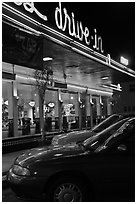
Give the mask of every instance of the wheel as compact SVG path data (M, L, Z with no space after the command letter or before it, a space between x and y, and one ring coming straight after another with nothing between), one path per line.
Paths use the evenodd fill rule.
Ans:
M86 201L87 193L87 191L85 187L85 184L82 185L82 182L75 178L65 177L64 178L60 178L55 181L56 182L51 183L51 188L50 186L47 193L47 197L48 201L55 202L79 202Z

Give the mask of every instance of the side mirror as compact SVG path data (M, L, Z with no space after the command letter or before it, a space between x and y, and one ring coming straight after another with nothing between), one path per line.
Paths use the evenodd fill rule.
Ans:
M122 144L120 144L117 149L120 151L126 151L127 149L126 145Z

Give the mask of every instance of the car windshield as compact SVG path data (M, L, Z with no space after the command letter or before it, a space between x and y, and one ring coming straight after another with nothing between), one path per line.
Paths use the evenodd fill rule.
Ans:
M131 118L133 119L130 119L126 122L113 134L105 141L104 145L110 146L116 141L121 138L120 137L120 135L122 139L123 135L125 137L131 135L135 133L135 118Z
M100 123L93 128L92 131L94 131L96 133L100 132L111 125L123 118L123 116L118 114L114 114L110 116Z
M121 120L110 126L104 130L100 132L93 136L92 136L84 141L83 144L84 147L87 148L94 149L94 150L99 146L103 144L112 134L116 132L116 130L118 130L128 119L129 118L125 118Z

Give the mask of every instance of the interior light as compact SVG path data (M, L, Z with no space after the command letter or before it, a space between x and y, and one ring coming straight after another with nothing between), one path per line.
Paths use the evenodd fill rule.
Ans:
M91 94L90 96L90 104L93 105L94 104L93 99Z
M47 104L49 105L48 106L52 108L56 105L55 104L51 102Z
M80 95L80 93L78 93L78 102L81 103L82 103Z
M67 107L71 108L72 106L73 108L73 104L67 104Z
M8 106L8 100L4 102L6 106L7 105Z
M35 103L35 101L30 101L29 104L31 107L34 107Z
M100 104L103 105L102 98L100 95Z
M59 101L62 102L63 102L63 101L61 97L61 93L59 89Z
M44 56L43 61L50 61L54 59L50 57L49 57L45 57Z

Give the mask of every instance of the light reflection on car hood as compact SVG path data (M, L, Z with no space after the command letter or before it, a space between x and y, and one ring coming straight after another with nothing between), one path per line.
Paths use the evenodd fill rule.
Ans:
M40 148L36 148L28 150L23 153L19 156L17 158L15 162L21 165L26 166L34 162L39 160L44 161L49 161L57 159L61 157L68 157L77 156L85 153L84 149L80 146L74 143L73 143L62 146L58 145L59 146L53 146L53 145Z
M80 131L77 131L71 132L64 134L54 136L53 141L52 139L52 144L55 145L60 144L58 145L63 145L68 143L72 143L75 142L75 143L79 141L82 141L90 137L95 134L93 131L89 130L84 130Z

